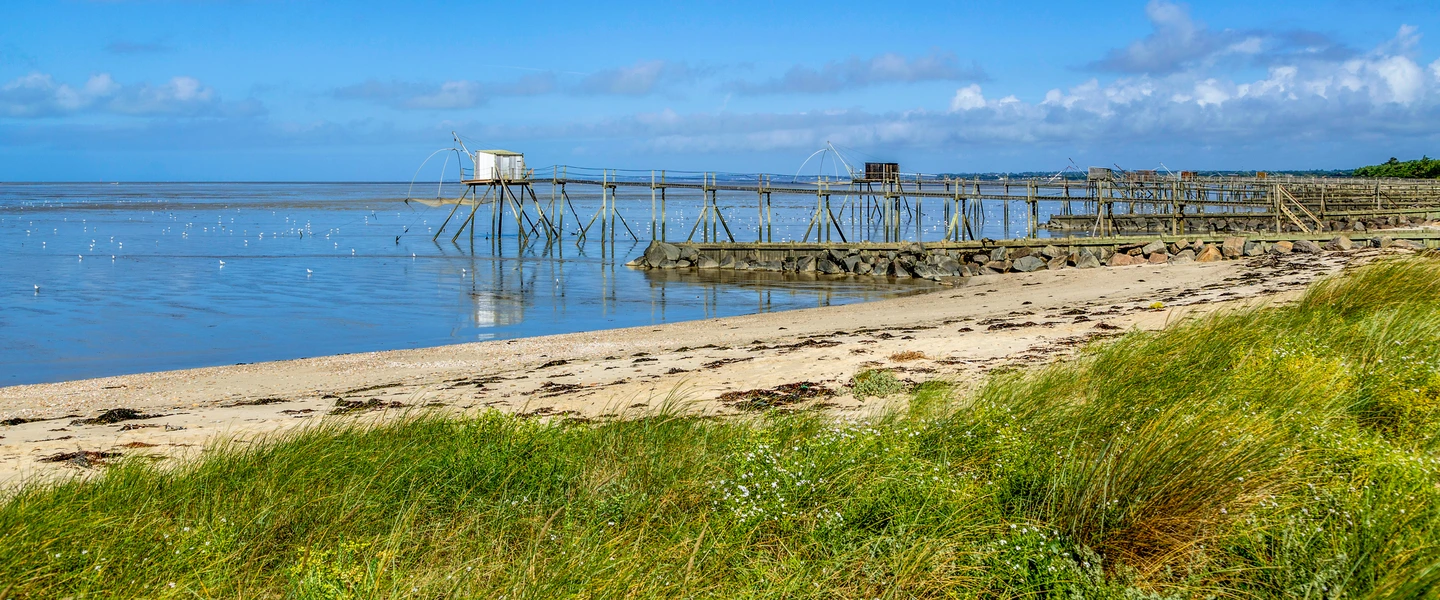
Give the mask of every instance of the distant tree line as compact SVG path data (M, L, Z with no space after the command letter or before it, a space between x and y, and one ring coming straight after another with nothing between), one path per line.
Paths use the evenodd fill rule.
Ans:
M1440 178L1440 160L1432 159L1425 155L1421 159L1401 162L1393 156L1384 164L1366 166L1355 169L1353 173L1354 177L1377 178Z

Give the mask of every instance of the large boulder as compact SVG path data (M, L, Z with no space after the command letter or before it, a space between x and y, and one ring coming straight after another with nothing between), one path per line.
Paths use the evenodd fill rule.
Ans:
M816 271L816 260L814 256L808 255L803 255L796 260L795 272L807 273Z
M1168 254L1168 249L1166 244L1162 241L1158 241L1158 240L1145 245L1141 248L1141 252L1146 255L1150 255L1158 253L1163 254Z
M1050 270L1058 270L1066 268L1068 265L1068 258L1064 255L1052 258L1048 262L1046 267Z
M1293 243L1289 241L1278 241L1269 248L1268 253L1279 254L1288 254L1292 252L1293 248Z
M726 255L719 262L719 268L724 269L732 269L736 267L736 262L733 256Z
M1183 264L1195 262L1195 251L1187 247L1174 254L1169 256L1169 262L1173 264Z
M1032 272L1046 267L1046 262L1037 256L1031 255L1027 255L1017 259L1012 263L1012 268L1020 272Z
M1041 250L1041 254L1048 259L1053 259L1065 256L1066 254L1063 250L1056 246L1052 245L1046 245Z
M1138 264L1139 260L1135 257L1123 252L1116 252L1111 255L1107 263L1110 267L1126 266Z
M689 261L693 263L696 261L699 255L698 251L692 244L687 244L679 247L681 255L679 259Z
M1348 236L1339 236L1332 239L1323 246L1323 249L1327 251L1346 251L1354 249L1355 245L1353 241Z
M1003 273L1009 270L1012 265L1010 261L1006 260L1002 260L1000 261L991 261L985 264L985 268L992 270L999 273Z
M1309 240L1301 240L1293 241L1293 251L1302 253L1315 254L1322 252L1322 248L1317 244Z
M1254 241L1246 241L1244 245L1243 256L1250 257L1259 256L1265 253L1264 245L1260 242Z
M1011 251L1005 247L997 247L990 252L990 262L1001 261L1005 261L1010 257Z
M716 269L720 267L720 263L714 259L707 256L701 255L695 261L695 266L700 269Z
M1221 248L1221 252L1224 258L1238 258L1244 255L1244 247L1246 240L1240 237L1228 237L1223 240Z
M843 270L837 265L827 258L821 258L815 262L814 269L822 273L829 274L834 274L843 273Z
M1207 244L1196 256L1195 260L1198 262L1215 262L1223 260L1224 256L1221 249L1215 245Z
M907 279L912 277L912 274L898 261L892 261L890 264L889 274L899 279Z
M1100 259L1088 248L1080 250L1075 259L1075 266L1082 269L1093 268L1097 268L1101 266Z
M659 268L664 261L677 261L681 259L681 252L680 248L674 245L659 241L653 241L646 249L644 253L644 257L649 266Z

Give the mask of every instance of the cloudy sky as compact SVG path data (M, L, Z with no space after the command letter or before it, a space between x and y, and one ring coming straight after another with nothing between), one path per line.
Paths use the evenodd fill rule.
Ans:
M1440 155L1440 54L1426 36L1440 35L1437 0L1117 1L1112 2L820 3L573 3L80 2L11 0L0 9L0 180L408 180L420 161L459 132L471 146L524 150L529 164L789 172L829 140L855 158L897 160L906 171L1058 170L1068 164L1205 169L1347 168L1400 156Z

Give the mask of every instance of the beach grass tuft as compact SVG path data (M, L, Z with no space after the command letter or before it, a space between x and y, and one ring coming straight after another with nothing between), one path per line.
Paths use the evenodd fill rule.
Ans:
M839 422L813 411L775 411L733 419L688 417L681 409L606 423L547 422L492 413L462 421L420 417L366 427L332 422L251 444L217 447L192 464L166 470L141 460L120 460L100 478L24 487L0 505L0 587L16 597L547 598L551 597L1042 598L1421 598L1440 592L1440 259L1380 261L1318 284L1289 304L1232 310L1094 344L1071 360L997 374L971 394L934 381L912 388L908 407L864 422ZM884 377L874 370L854 388Z

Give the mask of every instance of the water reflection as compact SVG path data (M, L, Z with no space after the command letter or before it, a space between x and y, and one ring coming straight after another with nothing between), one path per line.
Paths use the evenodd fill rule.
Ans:
M129 184L125 185L0 185L0 366L0 386L136 372L541 335L856 302L907 293L920 288L868 281L758 272L632 271L621 264L644 249L633 241L605 248L594 242L519 245L514 238L478 239L476 251L431 236L450 206L402 202L405 185Z

